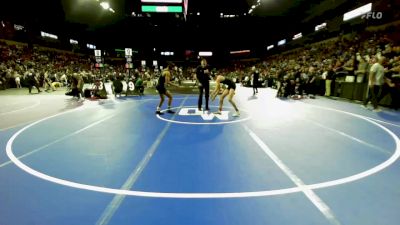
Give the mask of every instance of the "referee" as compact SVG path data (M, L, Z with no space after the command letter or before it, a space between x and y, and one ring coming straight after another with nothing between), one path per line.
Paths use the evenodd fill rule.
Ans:
M198 84L199 89L198 110L202 111L203 91L205 92L205 98L206 106L205 110L209 112L209 97L210 87L209 83L210 77L210 73L209 68L208 68L206 59L203 58L201 61L201 65L197 68L196 73L196 77Z

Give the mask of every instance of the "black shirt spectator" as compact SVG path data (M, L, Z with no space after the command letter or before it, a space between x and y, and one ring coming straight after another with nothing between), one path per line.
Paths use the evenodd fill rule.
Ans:
M253 94L254 96L257 92L258 94L258 87L257 89L258 85L259 77L260 76L259 71L255 68L257 67L254 67L252 68L253 72Z

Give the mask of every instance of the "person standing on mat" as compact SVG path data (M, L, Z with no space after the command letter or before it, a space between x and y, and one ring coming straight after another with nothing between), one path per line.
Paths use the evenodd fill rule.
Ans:
M202 59L201 61L201 65L197 68L196 73L196 78L198 85L199 89L198 106L198 111L202 111L203 92L204 90L205 98L205 110L209 112L209 96L210 88L209 84L210 76L210 71L207 65L207 63L206 59Z
M240 115L239 109L237 107L234 101L233 102L233 98L235 94L236 85L232 80L225 77L221 75L215 76L213 73L212 77L215 79L216 83L216 87L211 96L213 102L220 91L222 83L228 87L225 89L220 97L219 108L219 110L213 114L221 114L222 109L223 105L224 99L227 95L229 101L234 108L236 112L233 115L233 117L239 117Z
M167 113L171 113L171 114L175 113L175 112L171 110L171 106L173 99L173 97L171 93L166 89L165 85L167 84L179 87L179 86L171 82L171 71L173 67L172 65L168 65L162 72L162 74L160 75L156 89L158 92L160 97L160 101L158 106L156 110L156 114L161 115L162 115L161 108L165 99L164 95L168 97L168 108Z
M252 76L253 80L253 96L257 95L255 94L258 93L258 86L259 76L259 72L255 66L252 67L253 77Z

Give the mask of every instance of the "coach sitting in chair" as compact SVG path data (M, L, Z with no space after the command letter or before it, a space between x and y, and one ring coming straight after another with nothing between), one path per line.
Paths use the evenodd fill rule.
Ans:
M135 88L137 91L139 95L144 95L144 88L143 81L139 75L135 82Z

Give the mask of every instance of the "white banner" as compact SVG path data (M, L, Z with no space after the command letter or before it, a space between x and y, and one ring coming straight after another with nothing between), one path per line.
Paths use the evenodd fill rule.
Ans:
M130 48L125 48L125 56L132 56L132 49Z
M101 50L95 50L95 56L97 57L101 57Z

